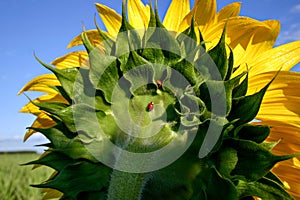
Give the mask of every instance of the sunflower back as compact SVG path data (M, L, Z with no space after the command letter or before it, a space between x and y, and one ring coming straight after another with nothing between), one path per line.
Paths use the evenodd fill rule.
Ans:
M246 71L232 78L234 61L232 50L225 44L226 24L217 46L207 49L201 33L196 33L193 18L190 27L181 33L169 32L161 22L157 12L150 8L150 19L147 29L135 30L127 20L124 3L121 28L115 37L110 37L99 29L96 37L102 41L99 45L85 31L81 35L82 42L85 47L88 58L85 66L76 66L66 69L59 69L37 60L54 74L60 84L48 86L64 101L31 102L50 118L53 123L50 127L30 127L31 130L42 133L49 141L46 153L38 159L29 163L49 166L56 171L47 181L33 187L46 188L49 198L59 194L60 199L108 199L113 200L154 199L250 199L255 196L265 199L293 199L285 190L284 185L270 170L276 163L294 156L275 156L269 151L277 144L264 142L270 132L269 127L249 124L257 114L264 95L270 83L256 93L246 97L248 85L248 75ZM61 191L52 195L51 190Z

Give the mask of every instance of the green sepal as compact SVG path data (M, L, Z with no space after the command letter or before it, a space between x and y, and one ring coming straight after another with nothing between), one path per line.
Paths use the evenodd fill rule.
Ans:
M175 64L171 66L171 67L177 71L187 79L192 86L196 85L196 84L199 80L198 81L199 77L196 76L195 69L193 65L185 59L182 59L182 60Z
M105 51L106 55L110 55L113 49L114 43L114 41L103 32L98 25L96 21L96 16L94 19L94 23L96 27L100 37L102 39L102 43L104 51Z
M184 31L181 33L183 34L194 40L196 43L197 41L197 36L195 32L195 20L193 15L191 22L191 26L190 26ZM181 34L176 38L180 41L182 40L180 40L181 38Z
M55 86L55 88L60 95L65 99L66 99L69 104L73 103L72 102L72 99L71 98L67 93L62 86Z
M154 8L155 13L156 23L156 27L162 28L166 29L165 28L163 24L160 19L159 15L158 6L158 2L159 1L155 0L155 10Z
M237 150L229 147L225 147L227 148L223 148L219 151L215 153L212 157L212 159L216 167L216 168L219 172L223 176L227 178L231 178L231 173L234 168L235 168L238 161L238 154Z
M124 0L122 2L122 21L121 26L119 32L120 33L124 31L132 30L134 29L127 20L126 7L127 7L126 5L127 3L126 2L128 1Z
M228 122L225 117L215 116L217 115L212 115L210 119L208 119L204 120L204 123L200 125L198 129L197 136L196 140L198 141L194 144L198 144L198 146L193 145L192 143L192 148L198 148L198 157L202 159L206 157L208 157L215 152L219 150L222 144L224 139L224 135L222 132L225 126L226 127L228 128ZM200 146L200 151L199 149Z
M147 43L147 47L144 48L142 52L142 57L149 61L151 63L158 63L163 64L164 62L164 55L162 50L161 50L159 45L153 43L153 45L149 43Z
M141 49L142 45L142 42L140 37L138 33L135 29L127 29L129 30L124 30L124 32L120 32L117 36L116 42L114 47L112 48L116 50L115 51L113 55L117 57L118 57L121 62L125 62L127 57L128 57L129 52L132 51L136 50Z
M249 122L255 118L258 112L263 98L265 93L270 85L274 79L272 79L267 85L258 92L254 94L247 96L240 97L232 100L232 109L228 116L229 121L237 119L239 119L235 124L236 126Z
M106 101L105 96L105 95L109 96L109 91L103 90L107 93L105 93L102 91L95 89L90 77L91 75L91 70L84 68L79 68L79 73L77 77L76 81L74 84L74 88L73 99L72 104L86 104L90 106L95 108L97 110L107 111L110 110L110 104ZM105 82L105 80L103 84L104 86ZM103 83L103 80L99 81L101 82L102 81Z
M86 49L88 53L92 52L95 48L90 41L86 32L84 30L81 34L81 39L85 48Z
M89 54L90 64L90 72L89 74L90 80L94 88L101 90L104 94L105 99L107 102L111 102L111 100L112 92L115 86L119 79L118 68L117 63L117 59L116 57L104 55L103 53L98 50L95 50Z
M53 147L52 151L62 153L68 156L73 159L77 159L84 158L94 162L97 162L97 158L96 160L90 153L83 142L80 137L79 137L73 133L69 132L67 128L64 126L60 124L59 124L55 126L47 129L36 128L32 127L31 129L32 129L43 134L46 138L50 140L51 144Z
M126 1L122 1L122 21L120 29L118 34L117 37L115 45L115 53L114 55L120 59L121 59L121 63L124 59L126 61L127 56L130 51L140 49L142 46L142 42L140 36L134 27L131 26L127 20L126 13Z
M50 150L48 150L48 153L44 156L34 161L29 162L24 165L29 165L38 164L47 166L52 168L57 171L61 171L63 168L69 164L72 164L76 161L71 158L67 156L64 154L58 152L54 152Z
M69 199L78 199L78 195L82 192L93 191L100 191L108 186L109 179L111 170L107 167L103 165L99 164L95 164L84 161L81 161L76 163L68 165L63 169L51 180L45 183L37 185L32 185L33 187L46 188L53 188L58 190L64 193L64 197L62 198ZM76 176L73 175L76 174Z
M195 32L195 26L194 17L193 17L191 22L191 26L186 29L185 31L178 35L176 39L177 39L178 43L182 46L181 48L185 51L181 53L184 54L185 54L186 57L189 57L189 60L193 60L193 57L196 53L198 49L201 47L197 45L197 36ZM188 55L186 55L187 53L185 52L189 52ZM194 51L195 53L190 53ZM191 54L193 55L190 55Z
M230 51L229 57L228 60L228 68L225 79L223 80L230 80L231 76L233 72L234 62L234 55L232 50L228 45L228 47Z
M210 199L238 200L238 193L235 187L235 186L231 180L224 177L214 168L209 168L200 172L198 176L194 179L193 188L194 191L193 196L191 199L212 200Z
M269 126L263 125L258 125L244 124L246 125L242 125L234 130L234 134L233 137L238 139L249 140L253 141L257 143L261 143L268 137L270 133L270 129Z
M270 151L278 144L279 144L281 140L277 140L279 141L271 142L263 142L259 145L262 147Z
M120 68L124 75L126 75L126 73L132 69L137 68L135 67L140 67L146 64L151 64L148 61L139 55L138 54L136 51L130 51L127 61L128 62L121 63Z
M57 111L62 110L68 107L68 105L63 103L57 102L38 102L40 103L36 103L34 104L40 108L40 110L43 110L51 114L57 114Z
M65 125L68 129L70 131L73 133L76 133L77 131L77 129L76 129L73 117L73 106L69 106L69 107L63 109L59 109L55 110L52 114L58 117Z
M228 64L228 60L226 50L225 36L226 34L226 27L225 27L222 34L218 44L212 49L209 51L208 52L208 53L211 57L215 63L218 69L222 79L225 80L226 76L226 75L228 72L228 68L229 68Z
M274 181L270 179L266 178L262 178L257 181L253 182L246 182L242 180L239 180L237 186L236 185L239 195L240 198L248 196L255 196L259 197L263 199L276 199L293 200L294 198L288 193L286 191L283 187Z
M143 49L142 56L150 62L153 63L157 63L169 65L179 60L181 54L180 49L181 49L179 44L176 39L163 25L160 21L158 14L158 11L153 12L153 9L150 9L150 18L149 27L145 33L143 40L145 44L144 45ZM158 54L160 56L157 58ZM155 21L155 26L154 24Z
M53 72L61 84L64 90L71 99L72 99L73 95L73 91L74 83L78 74L79 73L77 68L59 69L53 67L47 64L42 62L40 59L35 56L39 63L43 65L44 67Z
M236 87L234 88L233 93L233 98L237 99L237 98L245 96L247 92L248 86L248 73L247 71L245 79Z
M68 129L70 131L75 134L78 130L78 126L77 128L74 119L74 115L78 114L75 112L87 112L89 108L88 106L81 106L81 104L76 104L66 107L58 106L62 103L57 103L49 102L47 103L39 103L39 107L40 106L42 110L44 110L53 115L57 118L54 119L59 119L56 121L62 121L64 124ZM80 119L88 122L90 121L86 119L85 119ZM77 109L82 108L80 111Z
M295 155L276 156L274 155L266 149L262 147L258 144L254 142L246 140L229 139L224 141L223 145L226 147L235 149L237 151L238 161L235 167L231 172L231 176L248 182L255 181L261 178L266 175L277 162L283 161L294 157Z
M214 114L221 115L228 115L230 112L232 108L232 96L233 90L238 84L244 73L243 73L230 80L225 81L207 80L204 85L203 83L200 87L200 97L205 103L209 111L213 111L217 113ZM214 104L215 108L212 108L212 102L211 104L212 99L214 101L219 101L218 105L217 103ZM226 108L223 107L226 106Z
M153 28L157 27L156 24L156 17L155 13L153 9L152 3L150 1L150 18L149 22L148 27L152 27Z
M205 46L206 41L205 41L200 29L201 28L198 29L200 40L200 41L201 48L202 46L205 51L208 50L206 48L206 44Z

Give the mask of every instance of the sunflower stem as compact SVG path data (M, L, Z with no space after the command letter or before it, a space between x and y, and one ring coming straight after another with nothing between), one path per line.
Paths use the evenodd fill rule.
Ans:
M111 175L110 186L109 184L108 195L108 200L140 200L142 197L142 193L148 179L148 176L144 173L130 173L114 170Z

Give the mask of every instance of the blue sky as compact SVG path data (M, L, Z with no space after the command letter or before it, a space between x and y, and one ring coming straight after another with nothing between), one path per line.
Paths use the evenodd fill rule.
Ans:
M21 141L27 126L30 126L34 119L32 115L18 113L18 110L28 102L27 98L22 95L17 97L17 92L21 89L23 85L36 76L41 74L48 73L34 58L33 53L34 51L40 59L47 63L49 63L57 57L65 54L70 51L65 48L73 37L77 35L81 32L83 23L87 29L94 29L93 19L97 9L94 6L95 0L32 0L2 0L0 3L0 25L1 29L0 38L0 55L1 59L0 74L1 97L0 100L1 111L0 120L0 150L9 144L3 144L4 139L17 139L21 142L16 145L22 145ZM242 3L241 15L249 16L253 18L261 20L274 19L280 20L282 24L281 32L278 39L277 45L300 39L300 0L244 0ZM99 0L98 2L109 6L120 12L121 6L121 0ZM159 0L159 5L161 17L164 14L170 1L164 0ZM217 0L219 9L234 1L232 0ZM27 145L32 145L36 138L32 138ZM33 98L33 93L28 94ZM299 66L294 70L300 70Z

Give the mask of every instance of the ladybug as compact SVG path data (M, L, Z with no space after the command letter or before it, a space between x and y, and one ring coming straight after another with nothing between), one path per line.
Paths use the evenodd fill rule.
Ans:
M161 80L157 80L156 82L159 88L163 87L162 86L162 81Z
M147 107L148 111L149 111L153 110L154 106L154 103L152 102L150 102Z

